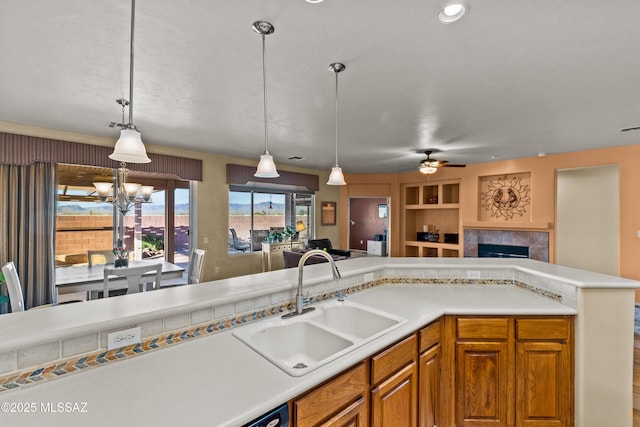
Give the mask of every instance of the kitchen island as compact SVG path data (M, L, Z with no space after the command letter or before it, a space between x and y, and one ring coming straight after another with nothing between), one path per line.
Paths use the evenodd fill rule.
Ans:
M312 388L444 315L575 316L575 426L617 425L631 427L632 396L633 318L636 282L529 260L361 258L338 262L343 278L333 282L327 265L305 266L305 289L316 297L314 305L334 296L337 290L348 290L346 299L408 319L404 325L301 377L291 377L231 335L234 325L244 321L235 320L209 334L155 350L141 349L140 355L122 355L122 360L112 361L106 356L104 366L91 367L0 392L3 409L0 419L11 425L110 425L119 421L140 425L185 423L196 425L238 426ZM267 317L294 297L297 272L283 270L186 287L15 314L0 317L0 354L7 355L2 363L15 351L17 359L41 343L58 339L60 359L64 360L66 343L83 341L96 334L96 350L101 350L103 332L136 325L143 326L143 342L172 330L180 331L180 318L189 330L199 324L214 324L221 318L248 319ZM35 410L25 413L25 403Z

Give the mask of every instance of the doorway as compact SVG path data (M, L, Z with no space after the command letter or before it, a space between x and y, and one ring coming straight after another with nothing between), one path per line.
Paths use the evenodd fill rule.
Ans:
M619 172L617 164L604 166L558 170L556 185L556 215L557 221L556 244L556 263L595 272L617 276L619 272Z
M367 251L367 241L383 240L388 243L389 223L389 198L383 197L374 198L368 197L351 197L349 200L349 249L357 251ZM388 247L386 247L386 253L388 253Z

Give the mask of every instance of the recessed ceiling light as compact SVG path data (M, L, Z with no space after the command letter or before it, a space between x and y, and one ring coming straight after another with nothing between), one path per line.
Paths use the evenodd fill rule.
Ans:
M460 19L465 14L467 10L463 3L450 3L441 10L438 15L438 22L445 24L454 22Z
M304 0L307 2L313 4L320 3L324 1L325 0Z

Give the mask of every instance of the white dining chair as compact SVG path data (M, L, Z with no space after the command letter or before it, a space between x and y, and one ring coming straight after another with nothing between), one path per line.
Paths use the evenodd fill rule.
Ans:
M187 280L185 284L184 279L169 280L161 284L160 288L167 288L181 286L188 284L196 284L201 282L202 278L203 264L206 253L206 250L198 249L194 249L190 256L189 266L187 270Z
M154 264L147 266L142 266L118 268L104 268L104 277L103 298L110 296L109 291L115 289L122 289L122 287L112 287L112 283L110 279L114 277L125 277L127 280L127 293L136 293L153 289L157 289L161 281L162 264ZM145 277L144 275L155 271L155 275ZM150 283L153 286L149 287Z
M190 260L188 271L187 284L195 284L199 283L202 279L202 275L204 259L207 251L200 249L193 249Z
M113 264L115 260L115 256L112 250L88 250L87 252L88 266L91 267L95 264Z
M20 312L24 311L24 298L20 282L14 262L9 262L2 267L2 271L4 275L7 286L12 312Z

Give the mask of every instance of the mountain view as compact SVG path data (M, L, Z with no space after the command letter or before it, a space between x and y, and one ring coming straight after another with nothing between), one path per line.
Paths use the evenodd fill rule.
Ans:
M109 204L105 203L90 203L58 202L57 207L57 215L77 215L81 216L90 215L111 215L113 211L113 207ZM148 215L164 215L165 211L165 207L164 204L152 203L142 203L142 213ZM175 209L176 215L187 215L189 212L189 206L188 202L183 204L176 204Z

